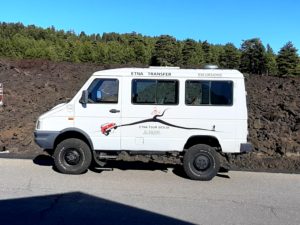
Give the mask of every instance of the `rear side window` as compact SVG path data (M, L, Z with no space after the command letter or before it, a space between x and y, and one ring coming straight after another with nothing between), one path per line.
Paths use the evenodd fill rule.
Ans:
M159 80L139 79L133 79L132 82L132 103L137 104L141 104L164 105L174 105L178 104L178 88L179 82L176 80Z
M185 96L185 101L186 105L191 105L195 106L204 105L229 106L233 104L233 82L231 81L202 81L188 80L190 81L186 81L185 90L186 95Z

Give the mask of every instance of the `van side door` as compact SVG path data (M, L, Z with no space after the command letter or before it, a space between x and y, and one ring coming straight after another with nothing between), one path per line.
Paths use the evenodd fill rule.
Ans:
M87 90L88 92L88 100L87 104L82 104L78 102L75 105L75 116L74 120L75 128L79 129L85 132L91 139L95 150L120 150L120 129L117 129L117 125L121 123L121 99L120 95L121 91L120 78L113 78L109 77L105 78L100 77L94 79L89 86Z
M175 79L151 78L138 78L126 79L123 84L127 91L122 94L123 101L122 124L120 128L122 131L122 136L121 147L123 150L142 151L164 151L177 150L181 142L181 134L184 130L176 128L176 125L181 123L178 119L179 89L179 80Z

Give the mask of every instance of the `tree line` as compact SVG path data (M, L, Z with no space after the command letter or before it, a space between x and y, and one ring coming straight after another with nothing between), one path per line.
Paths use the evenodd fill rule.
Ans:
M83 62L91 62L106 65L116 65L125 64L129 65L178 66L185 68L200 68L207 64L213 64L217 65L221 68L238 69L245 73L253 74L282 76L291 75L300 75L300 63L299 56L296 49L291 42L287 42L280 50L276 55L270 45L264 46L259 38L255 38L243 41L239 49L232 42L224 45L215 45L205 41L196 41L192 39L188 39L181 41L169 35L163 35L156 37L145 36L134 32L125 34L112 33L94 34L88 35L83 32L77 34L73 31L56 30L53 26L45 29L33 25L25 26L21 23L6 23L2 22L0 25L0 57L5 57L17 59L34 59L38 58L56 61Z

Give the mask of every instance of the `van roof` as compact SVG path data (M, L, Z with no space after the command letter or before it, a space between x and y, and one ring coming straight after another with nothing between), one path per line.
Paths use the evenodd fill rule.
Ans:
M115 76L128 77L126 76L133 77L143 77L147 78L152 77L159 77L180 78L184 77L189 78L243 78L243 74L237 70L223 69L181 69L178 67L151 67L147 68L123 68L104 70L95 72L92 76Z

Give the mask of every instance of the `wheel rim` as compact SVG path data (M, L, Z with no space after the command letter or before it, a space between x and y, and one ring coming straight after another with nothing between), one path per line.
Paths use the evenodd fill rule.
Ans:
M81 156L78 150L74 149L67 149L65 153L64 158L65 162L70 165L75 165L79 164L80 160L81 160Z
M196 157L195 158L193 164L196 169L202 171L203 171L207 170L210 166L211 162L210 164L210 158L205 155L200 155Z

